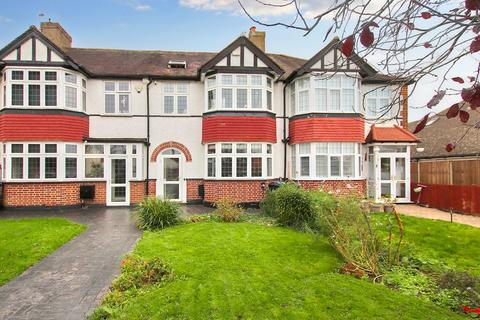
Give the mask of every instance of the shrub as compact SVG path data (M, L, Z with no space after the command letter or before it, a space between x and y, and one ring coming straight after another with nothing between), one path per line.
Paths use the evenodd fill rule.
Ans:
M239 220L243 213L243 210L236 201L226 198L218 200L215 204L216 209L214 212L222 221L227 222L235 222Z
M263 214L269 217L276 217L277 215L277 211L276 213L277 208L276 197L276 190L272 191L268 190L266 196L260 203L260 208Z
M153 230L168 227L176 224L179 222L180 208L179 204L166 199L162 199L155 197L149 197L144 199L139 205L135 213L137 224L140 229L147 230Z
M275 199L274 201L275 205L275 215L280 225L292 227L301 230L311 230L315 228L316 218L316 213L314 209L311 193L292 183L287 183L273 192Z

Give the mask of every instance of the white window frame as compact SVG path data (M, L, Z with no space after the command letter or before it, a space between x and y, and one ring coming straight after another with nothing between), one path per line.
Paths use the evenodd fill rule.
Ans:
M133 95L132 94L132 85L130 81L126 80L103 80L103 90L104 94L103 105L103 115L108 116L128 116L132 114L133 103L132 100ZM106 95L114 95L114 112L110 113L111 112L106 112ZM120 112L120 96L128 95L128 112ZM106 89L106 83L114 83L115 89L110 91ZM120 83L128 83L128 91L120 89Z
M218 142L214 143L209 143L205 144L205 180L261 180L272 179L274 175L274 165L273 144L271 143L257 142ZM221 177L222 171L221 164L222 158L232 158L232 176L228 177ZM237 177L237 158L247 158L247 175L244 177ZM262 159L262 175L258 177L252 175L252 158L257 158L257 157ZM208 176L208 158L215 159L215 176L213 177ZM222 144L232 144L232 153L222 153ZM247 149L245 153L237 152L237 145L246 145ZM261 153L252 152L252 146L256 145L261 145ZM215 154L208 154L208 148L213 145L215 146ZM271 158L271 175L268 175L268 159ZM270 144L270 148L266 147ZM271 153L267 153L270 149Z
M365 119L391 118L394 113L394 105L391 106L393 100L394 94L392 88L385 86L378 86L368 85L364 87L364 95L362 98L365 111ZM371 110L369 106L369 101L375 101L375 111ZM389 109L388 112L381 111L386 105ZM389 100L388 104L383 105L382 100L388 100Z
M187 115L189 112L189 100L190 83L183 81L177 81L175 82L166 82L162 83L162 94L161 113L165 115ZM169 113L165 112L165 97L173 97L173 112ZM185 97L186 101L186 111L183 113L179 113L178 105L178 101L179 97ZM173 87L173 91L169 92L167 89L169 85ZM182 87L180 86L185 86L185 91L178 90Z

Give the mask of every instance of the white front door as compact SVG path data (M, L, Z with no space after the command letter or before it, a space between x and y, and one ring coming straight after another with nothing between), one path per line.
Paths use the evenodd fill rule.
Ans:
M157 196L166 199L170 199L175 201L184 202L186 197L185 186L183 175L183 159L181 154L176 150L170 149L165 151L160 155L157 168L158 169L157 188Z
M388 154L381 154L379 157L379 171L377 177L379 177L379 184L377 187L377 193L382 197L386 197L394 199L398 202L407 202L410 198L410 190L409 175L410 171L409 166L409 161L407 161L407 157L402 155Z
M129 186L127 179L127 158L109 158L110 164L110 172L108 176L107 191L107 205L130 205L130 201Z

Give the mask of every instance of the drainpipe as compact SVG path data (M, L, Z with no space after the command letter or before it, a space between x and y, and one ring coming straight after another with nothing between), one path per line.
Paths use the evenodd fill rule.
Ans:
M149 155L150 149L150 98L149 89L150 85L154 82L149 78L146 78L143 80L145 84L146 82L146 91L147 105L146 103L147 113L146 117L147 121L147 140L146 145L147 149L146 158L146 174L145 189L145 193L148 198L149 194L149 161L150 153Z
M286 117L286 91L287 85L286 82L283 88L283 137L282 141L284 144L284 165L283 180L285 181L287 178L287 149L288 141L286 129L287 120Z

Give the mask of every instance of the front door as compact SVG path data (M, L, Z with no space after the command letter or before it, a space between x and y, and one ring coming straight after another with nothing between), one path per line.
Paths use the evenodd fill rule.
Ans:
M130 205L129 189L127 181L127 158L111 158L110 169L110 174L107 193L108 193L108 205Z
M185 201L184 196L184 182L182 170L182 157L178 151L170 149L163 153L159 159L159 178L157 181L157 196L167 199L183 202Z
M394 199L398 202L404 202L408 201L410 189L408 175L409 169L407 168L408 164L406 156L394 155L382 155L380 157L380 182L379 189L381 197L386 197Z

